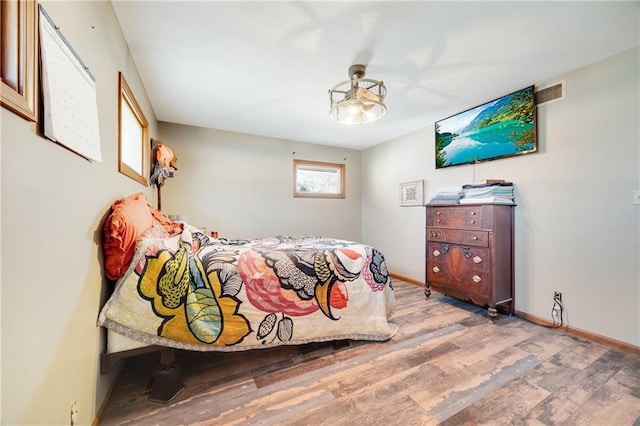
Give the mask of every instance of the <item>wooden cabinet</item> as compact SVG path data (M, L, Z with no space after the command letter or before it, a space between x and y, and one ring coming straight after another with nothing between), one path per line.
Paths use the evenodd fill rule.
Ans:
M514 252L514 206L498 204L474 204L464 205L426 205L426 298L430 297L432 287L445 294L475 303L488 308L489 317L497 317L496 305L505 305L510 315L514 313L514 276L513 272Z

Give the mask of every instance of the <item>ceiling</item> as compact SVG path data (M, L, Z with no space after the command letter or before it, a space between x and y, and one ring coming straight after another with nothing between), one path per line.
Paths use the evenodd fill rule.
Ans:
M560 77L565 73L639 45L640 1L605 2L496 1L331 2L285 1L272 2L128 1L111 1L158 120L269 137L358 149L364 149L428 126L441 119L522 88ZM328 89L348 78L348 67L356 62L367 65L366 77L384 81L387 88L387 114L381 121L359 126L343 126L330 119Z

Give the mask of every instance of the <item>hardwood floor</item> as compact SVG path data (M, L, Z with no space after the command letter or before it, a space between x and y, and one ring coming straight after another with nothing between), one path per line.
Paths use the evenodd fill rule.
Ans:
M221 425L225 424L298 425L371 425L488 424L640 425L640 357L514 317L502 315L493 323L488 319L486 310L436 293L426 301L421 287L394 280L397 308L391 320L401 327L392 339L383 343L352 341L339 344L322 343L237 353L206 353L178 352L177 358L184 375L185 390L167 405L151 402L141 392L151 371L160 358L157 353L128 358L100 425Z

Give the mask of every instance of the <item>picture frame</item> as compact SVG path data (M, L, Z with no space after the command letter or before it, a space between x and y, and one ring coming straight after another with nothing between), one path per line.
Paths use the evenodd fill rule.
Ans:
M425 181L421 180L400 183L400 207L413 206L424 206L424 182Z

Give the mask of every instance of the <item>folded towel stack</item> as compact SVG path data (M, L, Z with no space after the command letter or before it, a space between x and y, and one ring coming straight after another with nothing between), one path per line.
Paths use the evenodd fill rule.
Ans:
M463 196L462 187L450 187L448 188L441 188L437 189L436 194L433 198L430 199L429 204L458 204Z
M463 197L460 201L460 204L494 203L505 204L514 204L514 187L512 183L508 182L502 183L492 183L471 185L471 184L463 185L462 189L463 193Z

